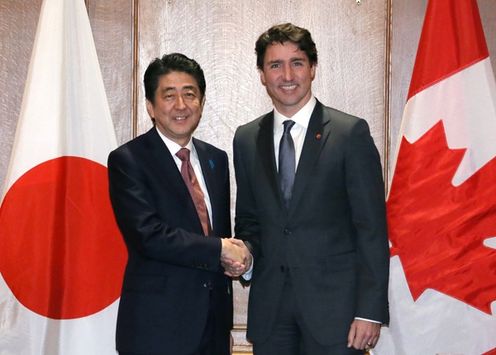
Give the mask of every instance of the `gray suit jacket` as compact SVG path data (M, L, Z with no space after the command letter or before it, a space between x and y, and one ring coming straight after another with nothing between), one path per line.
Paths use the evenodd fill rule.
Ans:
M254 256L254 269L251 284L248 313L248 337L253 341L263 341L271 333L279 301L283 301L282 291L285 279L289 273L297 300L305 321L312 333L320 343L329 345L345 341L353 318L360 317L388 323L388 287L389 253L386 224L384 186L379 155L371 137L366 121L317 103L310 120L296 174L290 207L286 209L282 200L277 176L273 139L273 116L272 112L238 128L234 140L234 163L236 172L237 190L235 235L248 243Z

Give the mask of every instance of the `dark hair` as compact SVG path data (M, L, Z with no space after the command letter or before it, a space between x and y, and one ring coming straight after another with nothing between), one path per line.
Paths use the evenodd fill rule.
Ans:
M260 35L256 42L255 49L257 57L257 67L261 70L263 69L264 57L268 46L276 42L283 44L286 42L291 42L297 45L299 49L305 52L312 66L317 64L317 51L316 46L308 30L294 25L290 23L285 23L283 24L275 25Z
M155 58L148 66L145 72L144 76L145 98L154 104L155 93L158 87L159 78L163 75L169 74L171 72L183 72L192 76L197 81L201 96L203 99L206 88L206 84L203 71L199 64L194 60L180 53L165 54L162 58Z

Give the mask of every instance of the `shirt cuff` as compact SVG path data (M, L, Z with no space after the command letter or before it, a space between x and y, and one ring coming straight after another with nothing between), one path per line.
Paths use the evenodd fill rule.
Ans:
M254 261L253 255L251 255L251 258L252 262L250 266L249 270L246 271L242 276L243 279L247 281L250 281L252 277Z
M375 320L374 320L358 317L356 317L353 319L360 320L371 322L374 323L381 324L383 323Z

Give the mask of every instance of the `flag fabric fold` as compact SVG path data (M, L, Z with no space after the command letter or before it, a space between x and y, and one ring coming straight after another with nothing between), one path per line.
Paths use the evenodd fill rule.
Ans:
M116 315L123 270L126 260L126 252L111 209L107 188L106 158L109 152L116 147L116 140L87 12L83 0L43 0L19 118L6 178L0 198L0 354L115 354L114 336Z
M391 324L384 332L375 352L380 355L425 354L474 354L492 353L496 347L496 160L496 86L476 0L429 0L423 26L406 105L404 110L387 203L388 225L391 248L390 306Z

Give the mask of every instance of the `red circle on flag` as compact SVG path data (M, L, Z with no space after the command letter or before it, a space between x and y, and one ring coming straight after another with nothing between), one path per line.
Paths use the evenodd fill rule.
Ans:
M111 208L108 191L107 170L104 166L83 158L71 157L61 157L43 163L28 171L15 182L7 193L0 209L0 270L6 282L15 296L24 306L41 315L56 319L71 319L91 315L107 307L119 297L127 254Z

